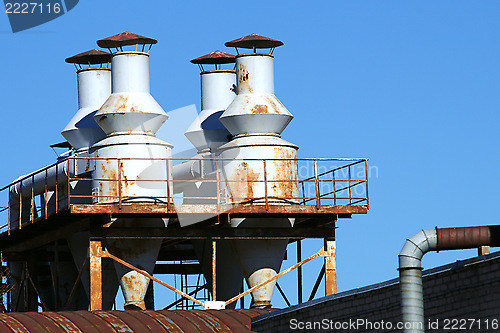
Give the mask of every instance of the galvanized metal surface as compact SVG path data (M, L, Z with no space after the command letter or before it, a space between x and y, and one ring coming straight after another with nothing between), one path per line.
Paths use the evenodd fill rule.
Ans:
M270 309L264 310L251 310L241 309L239 310L209 310L205 311L199 310L185 311L181 310L167 311L93 311L53 312L31 313L33 312L0 314L0 331L21 333L49 331L53 333L62 332L88 333L93 332L164 332L177 333L188 332L211 332L215 333L222 332L251 332L251 318L274 310Z
M95 113L102 105L111 94L111 69L107 68L88 68L77 71L78 89L78 102L79 108L77 112L66 126L61 133L76 151L84 148L88 149L92 145L106 137L104 132L92 118Z
M128 32L124 32L119 34L102 39L97 41L98 46L104 48L116 48L128 45L145 44L156 44L157 40L139 35L134 33Z
M68 63L83 64L98 64L107 63L111 61L111 53L106 52L101 50L93 49L67 58L64 60Z
M235 56L231 54L218 50L213 52L212 52L203 56L190 60L191 63L198 64L221 64L234 63L235 61Z
M225 43L225 46L230 47L253 48L274 48L283 45L283 42L266 37L255 34L251 34Z

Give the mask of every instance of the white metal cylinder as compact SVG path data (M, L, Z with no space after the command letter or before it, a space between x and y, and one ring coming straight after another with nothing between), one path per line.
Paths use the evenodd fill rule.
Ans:
M164 111L149 92L149 69L148 54L140 52L119 52L112 55L112 93L99 110L94 116L94 119L107 135L137 134L154 135L168 117Z
M274 89L273 56L268 54L251 53L249 54L243 54L236 57L237 81L237 89L238 93L236 97L221 116L220 120L233 136L252 134L268 134L279 135L285 128L293 117L274 94Z
M113 54L112 59L112 67L113 93L130 92L143 92L150 93L149 61L149 54L142 52L118 52Z
M75 150L87 149L95 143L103 139L106 135L102 129L100 128L92 117L95 113L104 103L111 93L111 70L107 68L87 68L77 71L78 89L78 99L79 109L61 133Z
M95 161L95 169L92 184L92 192L95 203L117 203L121 197L121 201L168 201L168 193L172 194L172 183L167 190L167 180L172 178L172 172L171 161L166 160L171 157L172 146L154 137L143 135L120 135L109 137L93 146Z
M235 96L234 88L236 85L236 73L232 70L215 70L211 71L205 71L200 74L201 86L201 110L212 110L214 111L225 110L233 100Z
M218 157L225 160L220 162L222 168L220 172L220 179L223 179L222 196L227 203L243 203L264 204L266 195L268 203L298 203L298 177L297 146L275 136L246 136L235 139L219 148Z
M236 60L237 64L238 86L238 94L251 93L265 93L274 94L274 58L271 54L255 53L249 53L237 56Z
M98 110L107 99L111 93L111 68L98 68L86 68L82 69L77 72L78 90L78 101L79 109L90 108L94 111Z

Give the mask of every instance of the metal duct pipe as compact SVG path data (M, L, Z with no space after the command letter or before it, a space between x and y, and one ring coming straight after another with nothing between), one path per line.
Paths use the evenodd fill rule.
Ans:
M416 333L425 331L423 295L421 265L421 260L424 254L431 251L477 248L481 246L500 246L500 226L481 226L479 227L467 227L434 229L422 230L407 240L399 255L399 267L401 298L402 318L404 325L403 332L410 333Z
M47 190L53 190L57 184L63 184L66 182L68 175L73 176L74 174L74 164L71 160L69 164L66 159L62 161L34 172L27 175L19 177L16 184L10 188L10 194L14 197L19 197L20 194L24 197L31 197L33 191L35 196L45 192L45 186L47 186Z

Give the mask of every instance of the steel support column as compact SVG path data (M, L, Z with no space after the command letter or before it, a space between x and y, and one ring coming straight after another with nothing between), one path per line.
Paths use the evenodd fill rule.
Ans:
M102 270L101 247L101 240L90 240L90 249L89 253L90 259L90 310L93 311L98 310L102 310Z
M326 250L327 255L325 257L325 296L331 295L337 293L337 288L336 265L336 247L335 240L325 240Z

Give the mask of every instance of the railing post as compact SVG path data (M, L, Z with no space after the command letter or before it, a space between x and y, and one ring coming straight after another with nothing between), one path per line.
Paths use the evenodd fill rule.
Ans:
M67 187L67 203L68 201L67 207L69 211L70 208L71 188L71 184L70 183L71 179L70 162L70 158L68 158L67 163Z
M119 159L117 159L118 167L118 193L119 205L119 209L122 209L122 196L121 171L121 160Z
M332 175L333 189L334 201L334 205L337 205L336 190L335 172L335 171L336 170L333 170Z
M351 165L349 165L348 170L348 176L349 192L349 200L351 206L352 204L352 196L351 179Z
M171 198L170 187L170 159L166 159L166 169L167 191L167 211L170 211Z
M316 196L316 208L319 209L320 205L319 185L318 177L317 162L317 161L315 158L314 163L314 172Z
M366 188L365 186L366 193L367 209L369 209L369 204L368 187L368 172L367 161L365 158L365 180Z
M264 180L265 194L265 203L266 211L270 210L269 209L268 193L267 184L267 174L266 165L266 161L264 158L263 163Z
M216 164L216 196L217 214L221 213L220 212L220 189L219 164L219 160L217 159L215 160Z

